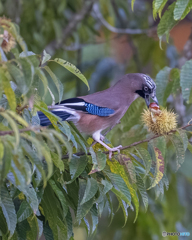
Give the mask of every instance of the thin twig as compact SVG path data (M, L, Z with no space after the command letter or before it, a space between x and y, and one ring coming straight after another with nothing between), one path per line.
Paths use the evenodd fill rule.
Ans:
M30 131L34 131L39 130L45 128L41 126L33 127L35 126L31 126L23 129L21 129L19 131L20 133ZM10 131L0 131L0 136L9 135L15 134L14 133L14 131L12 130L8 130Z
M149 29L136 29L124 28L126 29L121 28L117 28L110 25L104 18L100 11L98 3L94 3L93 8L93 10L96 16L105 27L112 32L120 34L134 34L132 35L141 34L148 34L152 29L153 31L153 28Z
M30 107L27 105L25 105L21 107L18 106L16 109L17 111L22 112L24 109Z
M159 137L160 137L164 135L154 135L153 137L146 139L136 142L133 143L127 146L125 146L118 149L120 150L124 150L138 145L143 143L148 142ZM79 152L74 154L77 156L81 156L85 155L85 152ZM188 127L192 126L192 124L189 124L180 128L179 129L184 129ZM171 131L167 133L167 135L172 133L177 132L178 129L175 129L176 130L171 130ZM65 155L61 158L63 159L67 159L68 157L68 155ZM106 154L109 154L109 151L105 151L102 153ZM89 155L90 155L90 153L86 154Z
M88 1L86 0L85 3L80 11L71 17L68 24L64 30L63 29L62 36L62 40L59 42L55 40L54 40L50 43L47 45L46 50L48 52L61 48L66 41L67 39L73 32L77 26L79 22L81 22L91 10L93 5L93 3L97 0L92 0Z

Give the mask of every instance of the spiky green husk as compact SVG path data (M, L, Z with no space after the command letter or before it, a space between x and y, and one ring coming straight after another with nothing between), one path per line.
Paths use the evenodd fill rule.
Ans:
M142 115L142 119L145 125L147 126L149 130L158 135L163 135L173 130L177 127L177 117L175 113L171 111L167 111L167 109L162 109L159 114L150 113L152 112L149 110L144 110L144 111Z

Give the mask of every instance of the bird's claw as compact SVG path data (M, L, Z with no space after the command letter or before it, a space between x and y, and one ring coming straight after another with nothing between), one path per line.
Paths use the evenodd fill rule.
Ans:
M119 146L112 148L109 150L109 159L113 158L112 157L113 152L117 151L120 155L120 149L118 149L122 147L122 145L119 145Z
M101 135L100 138L101 141L104 141L105 137L104 135Z

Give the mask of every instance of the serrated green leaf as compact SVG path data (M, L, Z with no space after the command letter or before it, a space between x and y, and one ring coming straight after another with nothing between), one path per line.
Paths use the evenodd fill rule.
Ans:
M0 208L0 228L1 234L2 232L5 236L8 232L8 228L7 225L6 220L1 207Z
M68 151L69 159L70 160L72 156L72 148L70 144L68 142L65 136L61 134L54 130L49 130L49 133L52 133L61 143L65 145Z
M0 68L0 76L2 84L3 89L6 96L11 110L15 111L16 107L16 101L15 94L12 88L11 87L10 81L7 77L5 72L4 72L2 68Z
M188 60L190 61L186 61L186 63L182 66L181 71L181 77L180 82L182 90L182 94L183 98L187 101L189 101L190 93L192 86L191 75L192 77L192 60Z
M19 55L20 58L23 58L36 55L35 53L31 51L26 51L28 52L21 52Z
M134 10L134 4L135 0L132 0L131 2L131 6L133 12Z
M84 75L80 72L80 70L76 68L76 66L70 63L65 60L58 58L56 58L53 60L52 61L56 62L71 72L75 75L80 79L87 85L89 91L89 85L87 80Z
M112 183L114 187L110 190L116 194L116 195L120 197L121 196L121 197L124 201L130 205L131 205L131 195L129 189L128 189L126 184L124 180L120 175L113 173L107 171L107 173L105 170L105 172L109 178ZM119 193L120 195L118 195Z
M19 240L17 233L17 231L15 231L11 238L8 240Z
M29 85L28 87L26 80L25 82L25 77L23 71L22 73L21 69L11 63L7 63L7 68L10 74L15 81L18 87L21 92L21 93L26 94L28 92L29 88Z
M171 141L175 148L176 154L176 158L177 170L179 169L181 165L184 161L185 157L185 152L184 145L181 138L178 136L174 134L175 135L171 135L170 138Z
M163 102L163 106L166 106L167 99L170 95L172 93L173 85L174 85L174 81L169 81L164 92Z
M141 118L141 113L146 104L145 103L142 98L138 98L132 103L125 114L121 120L122 130L124 132L128 132L131 128L137 124L140 124Z
M164 35L168 36L169 35L169 31L179 22L175 20L174 19L174 13L173 13L175 6L175 2L171 4L165 12L162 17L159 24L158 25L157 31L159 38L162 38L163 34Z
M108 192L106 195L107 198L108 208L110 219L110 221L109 226L110 226L112 222L114 217L114 213L113 208L112 199L110 195L109 194Z
M90 224L88 220L87 221L86 217L83 217L82 221L81 219L82 224L85 229L88 236L90 235Z
M53 150L54 147L56 151L56 155L57 154L59 159L61 159L61 149L59 145L59 143L55 137L55 135L54 137L55 131L50 129L50 130L47 131L45 128L45 130L43 129L42 131L37 133L37 134L42 136L47 139L47 144L50 150Z
M185 130L181 129L178 129L177 132L178 132L180 137L181 137L182 141L183 141L184 151L186 151L188 144L188 138Z
M114 186L111 190L115 195L124 201L128 204L130 205L130 203L127 198L122 192L122 191L117 190L119 189L115 189Z
M105 179L106 180L102 179L101 182L104 186L103 193L104 196L108 191L109 193L109 190L111 190L113 186L109 181Z
M187 14L191 11L192 7L192 0L189 0L188 4L183 13L181 17L181 20L185 18Z
M145 168L145 172L146 170L145 176L147 176L147 175L150 171L151 166L152 162L152 161L151 157L149 153L146 149L138 147L137 146L136 150L139 156L143 161Z
M155 139L152 140L154 141L150 141L151 144L155 147L156 147L161 151L163 158L165 158L166 148L166 140L165 136L160 136L162 137L159 137Z
M50 151L48 147L45 143L43 144L42 142L41 146L41 150L42 154L45 158L46 162L48 166L48 172L47 179L49 179L51 177L53 169L53 165L51 157Z
M60 171L64 171L64 163L63 162L56 153L52 152L51 153L52 160L55 166L59 168Z
M134 165L130 157L124 154L120 154L118 158L121 165L124 165L125 167L126 172L128 173L132 184L136 183L136 174Z
M27 234L27 240L29 239L30 240L36 240L39 232L39 228L37 218L35 215L30 215L32 216L28 217L27 221L28 221L30 227L30 231L27 231L26 236Z
M61 124L63 125L59 126L59 129L67 136L68 140L69 142L71 138L72 141L71 137L72 139L71 132L69 125L66 121L62 121Z
M4 152L4 146L2 141L0 137L0 169L1 171L1 167L3 163L2 158L3 160Z
M164 7L168 0L154 0L153 3L153 14L154 20L157 16L157 12L158 13L160 18L161 18L161 13Z
M124 170L123 166L122 166L116 161L112 161L114 162L107 160L107 163L110 168L111 172L116 173L114 174L118 174L122 177L126 184L128 189L126 190L129 190L131 194L132 200L135 206L136 214L135 220L133 221L136 221L138 215L139 207L139 203L137 195L135 190L131 184L130 183L128 179Z
M34 163L41 174L42 177L44 182L44 187L46 184L46 176L45 172L43 168L42 159L41 159L43 155L42 156L41 148L41 144L38 143L40 142L35 139L37 138L34 138L26 134L22 133L21 136L21 137L26 139L33 143L35 145L37 152L33 150L29 144L23 139L22 138L22 142L21 140L23 150L26 156L27 156L33 165ZM48 172L52 172L52 166L48 165L47 164L48 168Z
M30 89L33 82L34 72L34 67L28 58L22 58L18 59L14 59L13 61L17 63L18 66L16 67L22 71L22 74L18 73L20 72L15 70L15 68L13 72L13 67L10 69L12 70L11 73L13 79L15 79L15 81L19 83L19 87L24 91L23 94L26 94L29 90ZM22 80L24 76L24 82L23 84L21 80ZM22 78L22 79L19 79L20 75ZM22 84L26 86L21 86Z
M28 127L28 124L21 116L10 110L6 110L6 114L7 113L19 123L24 126L27 127Z
M187 145L188 150L192 153L192 146L188 141L188 147Z
M160 70L156 77L157 94L157 98L159 102L160 105L163 105L164 95L164 93L166 89L169 79L169 75L171 70L172 69L168 67L164 67L161 71Z
M2 209L4 216L6 220L8 229L10 232L10 236L12 236L15 230L17 221L17 217L14 204L10 195L9 194L8 190L4 187L1 187L1 191L0 206Z
M71 176L71 180L65 183L68 184L69 184L73 182L84 170L87 164L88 160L86 156L76 157L78 156L73 156L70 162L69 163L69 167Z
M46 240L54 240L53 232L52 231L47 222L46 225L44 222L43 229L43 233L45 237Z
M142 199L145 209L145 211L147 211L148 205L148 198L145 185L142 178L137 174L136 176L137 180L137 185L139 192L141 195Z
M60 217L62 217L62 213L61 208L59 202L56 197L53 190L49 184L47 184L44 193L41 203L42 208L43 208L44 215L46 219L48 222L53 234L53 239L55 240L66 239L66 234L67 234L65 222L61 221ZM49 232L49 237L51 234L49 230Z
M64 193L62 191L57 185L52 178L51 180L50 178L49 183L50 185L58 198L59 199L63 209L64 216L66 216L68 211L68 207L67 202L65 198Z
M188 150L192 153L192 146L188 141L188 147L187 145Z
M189 0L177 0L176 3L174 11L174 18L175 20L179 20L184 12L188 4Z
M62 238L66 239L67 237L67 227L64 222L61 218L57 217L57 222L58 236L58 240L62 239Z
M172 70L171 68L170 77L170 78L173 82L172 92L175 96L176 94L177 93L178 93L180 89L180 69L174 68Z
M69 209L66 217L67 226L68 230L68 239L72 239L71 238L73 235L73 223L71 213Z
M95 196L96 193L98 189L98 185L96 180L93 178L88 178L87 181L87 183L84 195L82 200L80 204L81 205L85 203Z
M123 212L125 221L123 227L126 225L128 217L128 210L127 209L129 205L125 204L127 203L120 198L118 196L117 198L119 202L119 204Z
M155 177L153 180L152 184L148 190L154 187L160 182L163 177L164 171L164 159L162 155L160 150L156 147L154 147L154 149L156 161L155 174L154 173Z
M96 154L93 149L93 147L90 147L89 150L90 153L92 158L92 163L96 165L97 165L97 158Z
M92 220L92 227L91 234L93 234L97 228L97 226L99 221L98 216L98 212L96 206L96 204L94 204L90 211Z
M156 184L155 191L155 199L157 200L159 197L164 195L164 186L162 180L161 178L161 180L158 184L157 186Z
M30 227L27 221L27 219L22 222L20 223L17 223L17 230L18 238L21 239L26 239L26 230L29 229L30 229Z
M38 226L39 230L38 239L42 236L43 232L43 221L40 221L37 217Z
M95 164L94 162L92 169L89 174L92 174L96 172L101 171L105 168L106 164L106 158L107 160L106 154L105 154L100 151L99 150L96 154L96 159L97 163ZM93 153L92 154L93 156Z
M75 139L80 146L82 147L85 152L86 154L87 152L87 148L85 148L89 146L88 144L83 137L73 122L69 122L69 123L71 127L72 133L75 138Z
M45 49L43 52L43 56L41 64L42 65L50 59L51 59L51 56L47 53L46 53Z
M10 171L7 175L7 179L17 188L21 191L25 192L23 191L25 191L26 183L24 176L22 174L17 168L13 160L11 163L11 167Z
M77 210L76 219L78 221L82 219L82 218L86 216L86 215L92 207L94 202L94 198L93 198L81 205L80 203L82 202L83 197L85 194L86 186L87 184L85 180L81 179L79 179L79 197Z
M36 149L38 153L40 158L42 157L41 150L41 142L35 137L29 135L25 133L20 133L21 138L23 138L34 144Z
M15 136L15 150L19 144L20 138L19 131L17 125L13 119L5 112L0 112L0 116L1 115L7 120L11 127L14 132Z
M52 71L48 66L44 66L44 68L48 73L52 79L54 83L55 84L59 94L59 102L61 102L63 95L63 84L61 82Z
M44 88L44 92L43 99L44 99L48 89L48 81L44 73L41 69L38 68L37 67L35 72L41 80L43 84Z
M2 180L4 179L10 170L11 166L12 154L12 149L9 143L7 142L3 142L3 149L1 148L2 144L0 140L0 154L4 154L2 155L3 159L3 163L1 176ZM1 156L0 158L0 171L1 169Z
M26 197L26 199L30 205L33 211L33 213L35 213L36 214L38 210L39 203L38 202L37 195L35 191L35 190L31 184L27 186L26 187L24 193Z
M21 222L26 219L31 215L33 214L33 212L28 202L24 200L21 204L17 213L17 221L20 222Z
M166 175L164 173L164 177L163 175L162 181L166 188L167 191L169 187L169 181Z

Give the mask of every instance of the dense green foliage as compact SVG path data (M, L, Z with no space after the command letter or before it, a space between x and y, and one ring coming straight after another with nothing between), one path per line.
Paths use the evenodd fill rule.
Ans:
M167 135L154 138L141 121L141 114L145 106L143 99L137 99L131 106L123 118L121 124L107 135L108 143L115 145L120 141L124 146L129 146L119 154L115 154L110 162L103 146L97 144L91 147L93 139L83 137L72 123L61 122L59 118L48 111L47 105L60 101L75 91L82 95L85 91L80 83L81 81L89 87L87 80L91 76L93 67L96 61L84 65L80 62L75 62L76 54L68 52L57 52L54 48L62 39L62 28L71 21L68 16L77 12L83 5L82 0L73 5L70 1L60 1L57 7L53 1L23 1L22 8L26 10L21 12L19 16L22 23L19 31L18 25L2 18L0 20L0 44L4 39L3 32L8 31L18 44L5 54L2 46L0 64L0 193L0 236L3 240L10 239L38 239L43 233L47 240L52 239L74 239L73 230L74 226L83 226L91 238L97 231L99 217L104 215L106 208L110 217L107 226L111 223L116 213L114 202L118 201L119 207L123 212L124 220L121 226L126 225L128 217L128 212L135 211L131 222L146 220L147 224L143 227L152 226L155 218L151 212L147 212L150 201L163 197L165 187L167 202L163 205L165 217L170 217L170 231L179 217L171 219L169 207L174 203L177 208L177 198L174 194L175 182L175 175L170 176L170 172L178 170L182 165L185 159L185 152L189 150L192 154L192 146L189 142L192 133L183 129L179 129ZM161 106L166 108L169 95L174 99L181 95L189 112L192 102L192 87L191 78L192 60L186 61L181 69L165 66L166 59L157 41L149 38L144 33L132 39L137 47L140 54L140 65L146 65L149 58L155 60L154 69L151 74L156 75L157 97ZM161 18L157 31L161 42L164 34L168 35L172 27L189 12L192 6L191 0L185 2L178 0L169 6ZM66 43L70 44L76 39L82 44L100 33L94 28L96 21L90 14L86 21L82 20L73 36L68 38ZM113 25L115 17L110 1L100 1L101 11L109 23ZM153 0L153 13L154 17L160 16L167 1L163 0ZM39 109L52 121L52 126L48 128L40 127L37 113ZM13 19L16 12L9 13L14 6L10 5L10 0L5 3L0 3ZM133 72L140 71L137 60L131 62L126 69ZM117 1L118 8L123 8L128 16L135 15L126 9L124 1ZM137 23L140 28L147 27L147 16L144 21L139 18ZM131 147L129 145L140 140L149 139L153 139ZM110 34L109 30L104 29L105 39L109 38ZM58 40L47 48L48 43L54 40L53 36ZM88 60L95 57L90 49ZM145 50L142 42L148 39ZM106 88L108 81L105 81L101 88ZM84 76L75 65L85 72ZM132 2L132 8L136 4L137 0ZM150 231L156 233L163 229ZM44 49L50 50L50 56ZM169 188L169 179L173 185ZM138 215L140 207L142 215ZM173 166L170 170L170 161ZM98 90L93 85L93 90ZM42 51L43 55L37 55ZM98 49L97 58L100 53ZM64 49L68 47L63 45Z

